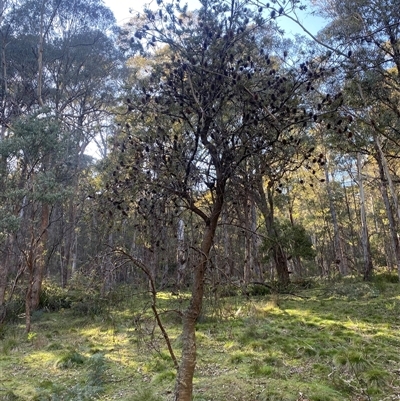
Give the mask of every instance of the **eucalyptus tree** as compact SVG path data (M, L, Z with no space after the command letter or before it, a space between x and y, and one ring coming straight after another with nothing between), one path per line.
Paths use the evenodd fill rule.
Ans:
M369 1L365 0L326 0L310 2L313 11L326 19L326 26L316 35L312 34L306 23L302 23L292 7L297 1L283 2L278 1L271 3L275 10L283 10L281 15L299 24L305 33L319 45L327 49L331 57L337 58L342 67L337 77L337 85L352 87L347 93L345 104L352 104L342 109L345 115L352 115L366 128L364 137L367 142L372 139L368 152L374 153L382 175L382 196L388 199L389 193L395 206L395 214L387 207L388 219L394 223L391 229L393 249L397 257L398 270L400 266L398 238L393 234L397 231L399 212L398 194L394 185L388 162L392 155L384 150L398 146L398 114L399 78L398 74L399 62L399 10L396 0ZM265 5L264 1L253 2L260 6ZM363 131L358 131L358 135L363 135ZM389 203L386 199L385 204Z
M200 10L192 13L177 3L164 4L161 0L157 10L146 8L131 25L135 28L130 37L128 29L125 34L132 47L150 60L131 83L126 101L127 117L117 134L115 154L118 161L106 193L115 208L128 215L134 208L148 219L155 212L160 219L184 213L195 216L200 222L197 229L201 240L192 246L192 252L196 254L191 265L192 283L189 305L183 314L182 351L175 388L175 399L182 401L192 399L196 353L195 324L201 312L207 271L210 266L210 254L227 196L235 191L235 182L246 162L259 156L258 167L269 167L260 165L264 154L266 164L274 162L284 170L289 157L282 157L282 148L287 144L294 149L300 144L289 131L297 126L304 127L315 121L308 101L297 99L297 107L292 107L291 97L296 88L303 87L305 92L313 90L313 83L323 78L324 74L319 64L306 60L279 69L273 59L279 59L283 64L287 56L286 49L273 49L271 39L276 31L273 23L274 13L263 14L264 8L252 8L248 2L202 1ZM140 269L146 269L141 260L131 253L130 258Z
M28 193L37 188L31 185L34 175L22 167L33 162L29 157L29 144L25 141L17 152L21 124L43 128L46 133L44 121L52 121L51 126L57 126L55 139L41 135L41 129L34 129L24 140L32 140L33 146L42 146L41 156L33 167L35 172L41 172L52 180L42 191L51 193L53 186L61 184L70 191L68 196L44 198L39 196L35 198L42 221L31 220L32 232L36 232L36 225L40 225L42 234L37 239L42 245L36 249L33 286L30 307L34 309L38 305L42 279L48 260L38 254L51 255L48 234L59 232L62 238L50 238L52 244L62 244L59 248L65 266L63 284L68 277L67 273L73 263L76 239L78 177L87 166L84 152L89 142L98 131L107 129L108 110L114 101L115 83L118 78L122 59L115 45L114 19L110 10L97 0L78 0L71 2L60 0L21 1L6 10L1 27L3 50L1 57L2 65L8 66L2 70L3 97L2 138L1 147L2 159L9 175L18 178L17 188L23 196L21 203L14 207L18 210L24 210ZM28 214L18 214L9 209L8 213L19 218L21 227L27 225ZM26 236L26 246L18 245L21 252L27 252L32 243ZM63 223L64 229L49 231L55 221ZM3 192L3 197L7 197L16 188L10 187ZM52 147L48 147L46 141L51 139Z
M321 32L317 40L322 44L329 47L343 58L347 73L344 77L351 105L348 112L353 114L358 123L356 134L365 137L366 144L371 140L368 150L376 158L381 176L382 193L388 218L391 223L391 241L397 260L397 265L400 273L400 249L398 239L395 233L398 229L400 212L397 191L394 185L389 165L391 159L398 149L399 119L398 101L400 90L400 84L398 72L400 65L400 52L399 43L400 39L399 12L396 1L388 0L379 1L349 0L342 2L334 0L329 0L317 3L317 8L323 16L327 18L328 24ZM389 203L389 192L392 199L395 211L394 216ZM392 154L387 149L396 149Z

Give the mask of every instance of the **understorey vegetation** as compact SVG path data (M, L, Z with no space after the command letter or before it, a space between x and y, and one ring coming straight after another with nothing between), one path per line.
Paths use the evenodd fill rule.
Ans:
M380 274L370 283L352 278L331 282L309 279L306 290L302 282L291 286L289 295L264 287L262 295L244 294L241 288L231 288L229 296L223 291L207 292L202 314L196 323L196 333L199 350L193 399L222 401L228 399L248 401L279 400L333 400L395 400L400 396L398 321L397 317L400 310L400 291L390 275ZM24 330L24 318L20 316L1 329L0 367L2 372L0 394L0 400L111 400L150 401L172 400L177 372L153 313L147 292L136 292L124 286L112 292L102 301L90 295L83 296L78 287L49 297L32 317L32 330L28 335ZM177 355L182 351L181 318L179 312L185 310L190 294L183 292L178 294L165 291L157 294L158 309ZM92 313L79 307L84 302Z
M190 401L195 400L389 400L398 398L396 320L400 271L399 139L400 127L400 8L395 0L323 0L304 5L300 0L201 0L197 6L158 0L131 14L120 26L102 0L0 0L0 323L6 380L0 382L0 396L6 399L68 400L113 399Z

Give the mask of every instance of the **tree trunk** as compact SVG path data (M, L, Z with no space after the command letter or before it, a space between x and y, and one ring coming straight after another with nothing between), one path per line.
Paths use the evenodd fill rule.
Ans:
M102 277L103 283L101 289L101 296L104 297L111 288L112 286L112 273L114 266L112 262L111 256L107 253L104 257L102 261ZM109 249L113 249L114 243L113 233L109 233L107 242L107 246Z
M290 282L290 276L288 267L287 258L281 245L279 242L279 236L275 226L274 215L273 192L271 187L268 187L267 190L269 209L268 219L266 219L268 235L273 239L272 251L277 273L279 285L283 287L283 288L287 287Z
M0 261L0 321L1 323L2 311L5 298L5 293L7 286L7 279L9 267L9 246L10 238L8 235L4 242L5 254ZM0 193L5 193L6 187L5 177L7 176L7 160L5 156L0 155ZM5 77L6 73L5 55L4 46L2 49L3 67L2 65L3 77L3 89L5 95L6 89L6 81ZM6 128L3 126L0 131L0 141L4 141L6 134ZM4 5L0 0L0 23L2 19L2 13ZM2 104L2 110L4 107Z
M293 264L294 270L297 275L301 277L303 276L303 266L301 260L301 259L297 254L293 259ZM295 225L293 214L293 202L290 198L288 202L289 218L292 227L296 226Z
M37 97L38 103L40 107L44 107L44 104L42 96L43 74L43 62L44 42L44 38L45 34L44 29L44 15L45 1L42 1L40 24L39 40L38 47L38 60L37 58L38 65L37 88Z
M382 193L384 197L385 205L388 215L394 251L398 268L398 275L400 280L400 252L399 239L397 235L397 227L395 219L390 207L389 200L385 199L387 196L387 185L388 185L391 193L399 224L400 220L400 211L398 199L389 170L386 159L381 146L379 130L370 114L369 110L367 108L367 113L369 118L369 122L376 132L373 137L374 141L374 145L376 152L376 157L380 171L381 185L384 185L385 189ZM363 91L359 82L357 82L358 89L362 100L366 104Z
M35 242L35 238L32 229L30 241L30 247L28 251L25 255L25 262L26 266L24 271L27 272L28 280L26 293L25 298L25 329L28 334L31 329L31 322L32 300L32 289L34 281L35 255L35 247L34 249Z
M180 218L178 222L177 233L177 253L176 257L177 261L177 284L178 288L181 288L184 278L186 270L187 262L186 264L187 259L185 247L185 228L184 221Z
M266 230L269 238L272 243L271 247L272 257L274 261L279 284L284 288L290 283L290 277L287 260L286 256L279 242L279 239L274 224L274 212L273 195L271 187L266 188L267 196L263 186L262 178L261 174L257 180L257 196L256 200L259 208L264 218L266 226Z
M350 243L352 253L353 261L353 263L356 263L357 257L357 251L356 242L358 242L358 237L356 234L354 226L356 223L353 218L351 213L355 211L353 210L352 212L351 208L350 201L348 194L348 190L343 177L342 182L342 187L343 187L347 213L350 231L351 239L351 245Z
M175 389L174 401L191 401L193 390L193 379L196 363L196 343L195 330L196 322L201 312L204 293L204 283L210 252L223 204L223 190L217 195L212 213L206 224L200 251L200 259L198 265L195 267L191 297L189 305L183 315L182 343L182 352L181 361L179 366Z
M399 203L395 187L394 186L393 181L390 174L386 159L381 146L379 135L375 135L374 140L375 148L377 152L378 162L380 167L383 171L383 176L389 187L392 197L397 216L398 221L400 221L400 210Z
M390 204L387 187L388 183L385 176L385 171L384 166L381 159L382 153L377 150L376 158L378 163L379 168L380 180L380 189L382 197L384 202L386 213L388 220L390 233L391 243L396 262L399 278L400 276L400 245L398 236L397 231L397 226L394 213Z
M10 235L5 241L5 253L0 261L0 326L6 316L6 310L5 299L8 282L9 265L10 245L11 240L10 239Z
M250 233L251 227L251 220L250 201L246 195L244 199L244 203L243 207L244 211L244 225L246 228L244 235L244 256L243 279L245 285L250 283L252 277L253 263L252 241L253 237L251 231Z
M40 295L45 271L46 267L46 254L48 231L50 211L50 207L47 203L43 203L41 213L41 224L39 237L35 240L38 242L37 248L35 245L36 250L33 265L32 287L31 290L31 301L30 306L32 311L38 307L40 299Z
M347 260L343 252L341 240L338 220L335 206L333 200L333 196L330 184L329 172L326 163L325 166L325 174L326 186L328 194L330 212L332 220L334 232L334 244L335 258L335 262L339 267L339 271L341 275L346 275L348 272Z
M288 286L290 282L290 279L288 265L286 256L282 248L279 243L276 242L273 247L273 257L274 259L277 272L278 280L279 285L283 287L284 288Z
M257 229L257 222L256 209L254 199L250 196L246 196L244 208L245 212L245 219L244 224L246 228L245 237L245 255L244 272L243 276L245 285L252 281L253 279L257 278L257 280L261 279L261 269L258 262L258 249L256 229Z
M256 204L253 197L251 199L251 211L250 209L251 217L251 225L250 227L252 235L252 247L253 263L253 267L254 271L253 272L255 276L259 281L263 281L263 276L262 267L260 261L259 252L259 248L261 243L260 238L256 232L257 230L257 213Z
M2 306L4 302L5 297L5 293L7 285L7 278L9 267L9 246L10 238L8 235L4 242L5 254L2 258L0 262L0 320L1 318L1 312ZM0 193L5 193L6 184L5 182L5 178L7 175L7 161L4 156L0 156ZM0 136L0 141L4 140L6 131L5 127L1 127Z
M363 277L365 281L370 281L372 278L373 268L371 256L369 237L368 231L364 191L362 171L361 154L357 152L357 164L358 180L360 200L361 224L362 231L361 238L363 251L364 263L363 273Z
M223 270L225 277L231 277L234 270L232 266L234 262L232 256L231 236L229 235L228 228L228 221L226 208L222 215L222 219L223 227L222 225L223 247L223 254L224 260L223 264L224 270Z

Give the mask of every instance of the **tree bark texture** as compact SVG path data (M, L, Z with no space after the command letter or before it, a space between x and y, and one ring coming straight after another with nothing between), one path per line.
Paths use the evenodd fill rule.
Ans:
M194 271L193 280L193 284L190 302L183 315L182 344L182 354L177 376L174 401L191 401L193 392L193 380L196 363L196 343L195 330L196 322L201 312L204 293L204 286L205 276L209 260L209 256L223 204L223 191L216 195L215 203L210 217L206 223L205 229L200 250L200 259Z

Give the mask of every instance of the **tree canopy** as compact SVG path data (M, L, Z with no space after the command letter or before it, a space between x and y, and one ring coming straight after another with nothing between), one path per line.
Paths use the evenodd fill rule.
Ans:
M178 401L192 400L196 355L196 323L201 317L204 297L208 290L216 292L233 285L244 291L255 282L289 292L291 282L309 277L359 275L370 281L378 268L400 272L400 246L398 236L400 213L398 198L400 23L395 1L329 0L314 3L312 10L327 20L318 35L287 37L279 22L286 18L303 26L297 15L308 9L297 1L283 2L204 0L196 11L177 1L152 4L118 28L110 10L99 0L66 0L0 1L0 109L0 247L3 257L0 267L0 320L5 322L12 299L24 299L27 332L30 328L32 312L38 308L45 276L68 288L76 277L96 283L96 290L103 296L123 282L136 289L150 288L153 312L178 372L174 396ZM189 300L182 314L182 350L178 359L156 307L158 290L186 293ZM97 146L97 156L90 150Z

